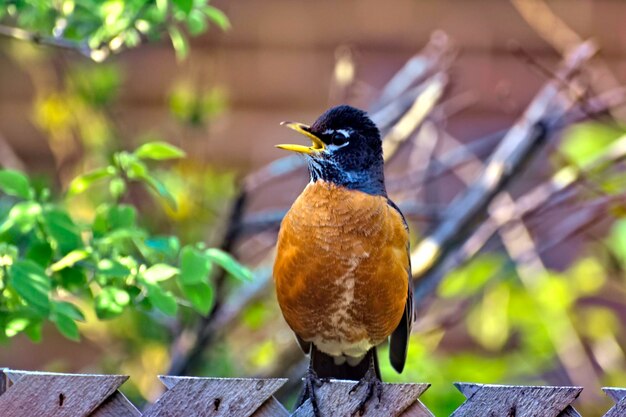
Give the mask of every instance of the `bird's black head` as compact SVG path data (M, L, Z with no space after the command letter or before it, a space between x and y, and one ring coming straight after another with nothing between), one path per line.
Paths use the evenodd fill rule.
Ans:
M313 142L310 147L299 145L277 145L279 148L297 152L306 155L312 182L321 180L376 195L386 195L384 183L382 144L379 131L376 126L364 111L345 105L341 105L328 110L319 117L310 127L301 123L283 122L282 124L308 137Z

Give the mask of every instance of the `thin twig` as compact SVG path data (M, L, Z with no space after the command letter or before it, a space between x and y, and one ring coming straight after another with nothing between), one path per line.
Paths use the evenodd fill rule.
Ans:
M0 35L9 38L17 40L30 42L39 45L48 46L73 51L89 58L98 60L94 56L95 50L91 49L86 42L78 42L66 39L62 37L54 37L46 36L36 33L27 31L23 29L4 25L0 25Z

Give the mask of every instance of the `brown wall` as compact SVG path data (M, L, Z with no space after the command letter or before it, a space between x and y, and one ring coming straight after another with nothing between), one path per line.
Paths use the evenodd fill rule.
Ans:
M451 131L465 139L505 125L523 108L543 81L542 75L510 53L509 42L514 39L549 68L557 61L555 51L533 31L508 1L502 0L429 0L359 1L243 0L229 2L222 0L214 2L231 18L233 30L223 34L216 29L193 41L192 58L179 66L169 45L165 42L122 53L116 60L127 70L126 82L115 112L126 134L157 127L176 142L182 133L180 127L167 116L166 97L172 82L189 74L198 74L203 83L227 87L231 102L230 110L205 129L185 131L187 147L195 154L205 154L208 161L228 166L255 167L282 155L271 146L287 137L288 133L277 125L283 119L310 121L329 104L329 89L336 47L347 44L354 49L358 78L372 89L352 102L362 106L407 59L424 45L434 30L442 29L455 39L463 51L454 68L454 92L474 92L479 101L449 122ZM9 43L0 39L0 132L26 160L41 166L50 165L50 154L41 136L31 122L30 108L33 90L28 77L8 59L3 50ZM605 1L559 0L549 2L555 13L583 37L592 36L598 40L611 67L623 82L626 77L626 1Z

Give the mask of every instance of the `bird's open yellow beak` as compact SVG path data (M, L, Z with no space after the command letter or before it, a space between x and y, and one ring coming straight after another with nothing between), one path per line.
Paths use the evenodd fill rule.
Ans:
M294 144L284 144L274 145L278 148L290 151L311 155L323 151L326 146L322 140L312 133L310 131L309 126L300 123L292 122L281 122L281 125L300 133L307 137L312 141L312 145L310 147Z

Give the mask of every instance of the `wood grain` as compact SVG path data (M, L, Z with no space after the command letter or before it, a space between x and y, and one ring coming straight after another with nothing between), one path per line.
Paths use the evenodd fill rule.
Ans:
M456 383L455 386L468 398L450 417L500 416L505 417L551 417L578 416L574 409L567 410L582 391L581 387L516 386Z
M112 395L107 398L94 412L90 414L90 417L141 417L142 413L119 391L115 391Z
M200 378L186 377L160 376L161 381L169 389L145 412L144 417L219 417L226 417L231 416L246 417L251 416L288 380L284 379Z
M291 413L272 395L288 381L284 379L203 378L163 376L159 377L168 390L143 414L117 389L128 379L124 375L61 374L57 373L18 371L0 368L0 417L236 417L288 417ZM468 399L449 417L582 417L571 405L582 391L582 387L520 386L456 383L456 387ZM418 398L429 388L430 384L383 384L382 402L374 398L366 406L364 417L435 417ZM355 382L333 380L320 386L317 392L321 415L325 417L342 417L353 416L365 391L365 386L350 394ZM604 392L615 401L616 405L609 409L603 417L626 417L626 388L603 388ZM290 416L294 417L313 417L312 405L307 401Z
M616 402L616 405L609 410L603 417L622 417L626 416L626 388L607 388L603 388L603 391Z
M374 398L368 402L363 417L393 417L404 416L403 412L415 403L421 394L429 388L430 384L384 384L381 402ZM331 380L320 387L317 392L320 411L323 417L349 417L355 414L359 403L365 394L365 386L360 387L355 393L349 393L356 383L352 381ZM293 413L291 417L314 417L313 411L310 400L308 400ZM416 410L414 414L407 414L413 416L426 417L430 414L418 414Z
M254 417L288 417L290 414L285 408L276 398L272 396L251 416Z
M94 410L117 390L129 377L121 375L86 375L62 374L5 370L12 384L6 392L0 396L0 417L85 417L90 415Z

